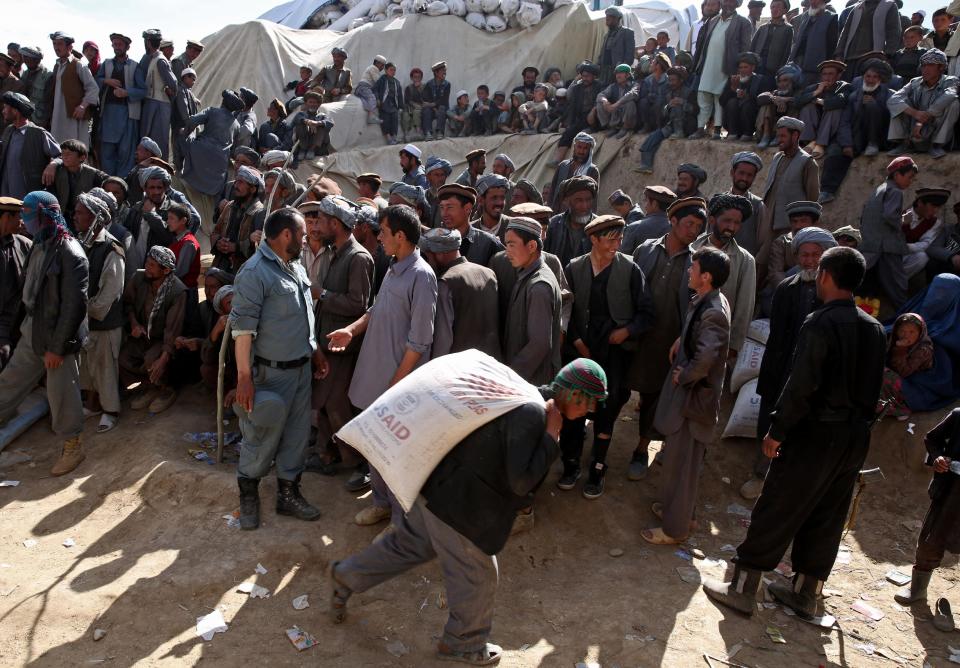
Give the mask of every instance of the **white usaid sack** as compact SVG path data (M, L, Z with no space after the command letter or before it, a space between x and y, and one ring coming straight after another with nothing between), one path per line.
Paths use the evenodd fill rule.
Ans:
M767 342L770 332L770 319L758 319L751 322L748 327L747 338L752 340L765 346Z
M529 28L539 23L542 17L542 8L539 4L531 2L521 2L520 8L515 16L523 29Z
M765 348L766 347L749 339L745 339L744 343L737 357L736 363L731 375L731 379L730 388L731 392L736 392L747 382L758 377Z
M513 371L486 354L476 350L469 350L432 360L409 375L383 394L369 407L343 427L335 436L358 450L378 472L406 511L411 509L423 485L441 460L469 434L508 411L530 402L545 403L536 387L526 382Z
M486 26L485 16L481 12L475 11L469 11L464 19L468 24L477 29L484 30ZM467 0L468 4L469 7L469 0Z
M446 3L441 0L434 0L427 5L426 13L430 16L439 16L448 14L450 11Z
M743 385L739 393L727 424L721 438L732 438L736 437L749 438L757 438L757 427L760 410L760 398L756 391L758 380L753 379Z
M507 29L507 20L499 14L488 14L485 20L486 30L490 32L496 33L504 31Z

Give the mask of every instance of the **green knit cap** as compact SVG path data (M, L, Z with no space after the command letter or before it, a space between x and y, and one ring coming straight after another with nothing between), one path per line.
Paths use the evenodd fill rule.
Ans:
M607 388L607 377L601 366L594 361L586 358L578 358L561 369L553 381L555 387L569 391L580 391L586 396L600 400L606 399L608 395Z

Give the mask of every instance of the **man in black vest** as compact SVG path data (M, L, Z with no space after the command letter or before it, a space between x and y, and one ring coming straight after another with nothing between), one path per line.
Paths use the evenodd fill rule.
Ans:
M0 376L0 423L13 417L24 396L44 377L51 414L53 431L65 439L60 457L51 470L51 475L58 476L71 472L84 460L81 439L83 417L77 356L87 336L87 299L88 263L80 244L70 235L55 197L47 192L33 191L24 198L22 218L26 229L34 241L26 263L23 301L26 315L20 328L22 338Z
M84 193L78 196L73 222L89 261L88 306L89 337L80 355L81 388L87 392L87 405L84 410L85 417L103 411L97 430L101 434L116 426L120 411L118 354L121 346L123 318L122 301L125 272L125 260L123 245L106 231L111 219L108 205L92 195Z
M370 253L353 237L353 229L358 221L358 208L341 196L329 196L318 202L305 203L298 208L303 213L316 208L323 243L332 247L332 258L316 302L317 339L326 342L326 335L350 324L364 315L369 304L373 281L374 261ZM319 345L317 358L324 360L319 366L321 380L313 384L312 403L317 415L317 446L319 451L329 451L333 435L355 416L355 412L347 396L362 338L359 337L342 351L326 351ZM348 465L364 467L347 482L348 491L359 491L369 483L369 472L361 458L348 446L337 443L341 459Z
M704 592L715 601L751 616L757 609L755 596L764 572L775 568L792 541L792 566L796 572L792 586L773 582L768 588L773 597L807 620L816 615L822 588L834 565L854 488L869 448L870 430L883 379L886 339L882 325L855 305L852 293L858 288L866 271L864 258L855 249L839 247L826 251L821 258L817 278L817 293L824 305L808 317L801 328L791 373L779 398L762 449L773 460L761 494L753 510L747 536L737 549L736 566L731 582L705 580Z
M498 664L503 648L488 642L491 633L498 576L497 555L504 547L516 518L516 509L530 504L558 454L557 442L563 418L580 419L606 396L606 381L603 370L591 360L577 360L563 368L548 387L539 388L547 403L529 402L481 426L461 441L440 461L422 488L421 497L407 514L400 517L392 531L362 551L332 565L330 573L333 587L330 612L332 622L339 625L347 618L347 603L352 594L362 592L437 557L443 570L450 613L436 651L439 659L479 665Z
M603 479L607 469L606 458L619 412L630 396L626 375L629 368L635 341L653 325L654 308L650 295L646 293L643 273L631 257L618 252L623 235L624 219L614 215L604 215L595 219L584 228L592 246L590 253L571 260L564 269L566 277L574 296L573 309L566 337L571 341L579 356L596 361L605 370L609 385L609 395L594 414L592 459L587 483L583 487L583 497L596 500L603 492ZM564 470L557 485L560 490L572 490L579 479L586 417L565 421L560 438Z
M436 228L422 234L419 244L423 255L433 268L438 278L437 312L432 357L436 357L475 348L497 359L501 358L499 334L498 287L496 275L492 269L470 262L459 253L461 239L458 231Z

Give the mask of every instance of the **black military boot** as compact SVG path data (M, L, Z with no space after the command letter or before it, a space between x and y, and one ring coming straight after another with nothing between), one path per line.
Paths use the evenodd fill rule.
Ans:
M594 461L589 470L588 479L583 488L582 493L585 498L592 500L600 497L603 493L603 479L608 466L604 463Z
M260 503L258 488L260 479L238 478L238 483L240 494L240 526L242 530L252 530L257 529L259 525Z
M767 586L772 597L795 612L803 619L810 619L816 616L818 598L820 597L824 582L812 576L796 573L793 578L793 585L787 585L776 581Z
M321 512L307 501L301 494L299 488L299 475L295 481L278 479L278 488L276 512L281 515L289 515L307 521L313 521L319 519Z
M924 601L927 597L927 589L932 575L932 571L922 571L914 568L912 572L912 578L909 586L901 589L894 596L895 601L902 605L907 606L919 601Z
M761 571L744 568L738 565L734 569L732 581L728 583L710 578L705 579L702 585L705 594L714 601L748 615L753 615L756 609L756 593L759 587L762 575Z

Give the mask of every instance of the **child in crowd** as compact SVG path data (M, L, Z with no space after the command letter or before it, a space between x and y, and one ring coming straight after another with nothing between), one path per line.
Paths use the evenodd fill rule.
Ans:
M499 128L501 132L508 134L516 133L520 131L523 127L520 109L521 105L526 101L526 95L520 91L511 92L509 108L501 113L499 121Z
M423 71L419 68L413 68L410 72L411 83L404 89L403 100L403 111L401 115L401 120L404 142L422 139L423 135L421 124L421 118L423 106Z
M902 379L918 372L932 368L934 363L934 351L932 341L927 333L926 323L920 315L915 313L905 313L897 318L889 336L888 350L883 385L877 411L904 421L911 412L902 395Z
M384 72L380 77L374 87L373 91L376 96L382 133L388 145L398 144L397 136L399 127L399 115L404 103L402 87L396 76L396 67L395 63L387 62L384 68Z
M523 126L522 134L531 135L529 134L546 133L547 119L549 108L546 98L548 90L546 85L541 83L536 85L534 91L533 100L524 103L519 107L519 111Z
M489 98L489 88L485 85L479 85L476 90L477 101L471 106L470 117L470 134L479 135L490 136L496 131L496 123L498 112Z
M447 110L447 126L448 134L452 137L466 136L469 129L469 121L471 110L469 103L469 96L467 90L460 90L457 94L455 106Z
M301 66L299 71L301 79L292 81L286 84L284 88L285 91L295 91L289 100L304 96L309 87L309 83L313 75L312 67L307 66Z
M554 98L549 106L546 132L558 132L561 124L566 114L567 98L567 88L557 88Z
M658 53L662 53L668 56L670 59L671 65L676 59L676 50L671 46L669 46L670 38L668 31L658 31L656 39L657 45L656 50Z
M899 604L906 606L927 599L927 589L934 569L939 567L946 551L960 554L960 485L957 481L958 474L951 467L960 457L960 409L954 409L936 426L925 435L924 441L927 452L926 463L934 468L934 475L928 490L931 501L920 530L910 585L900 590L894 597ZM945 597L937 601L933 623L936 628L944 632L953 632L955 627L949 602Z

